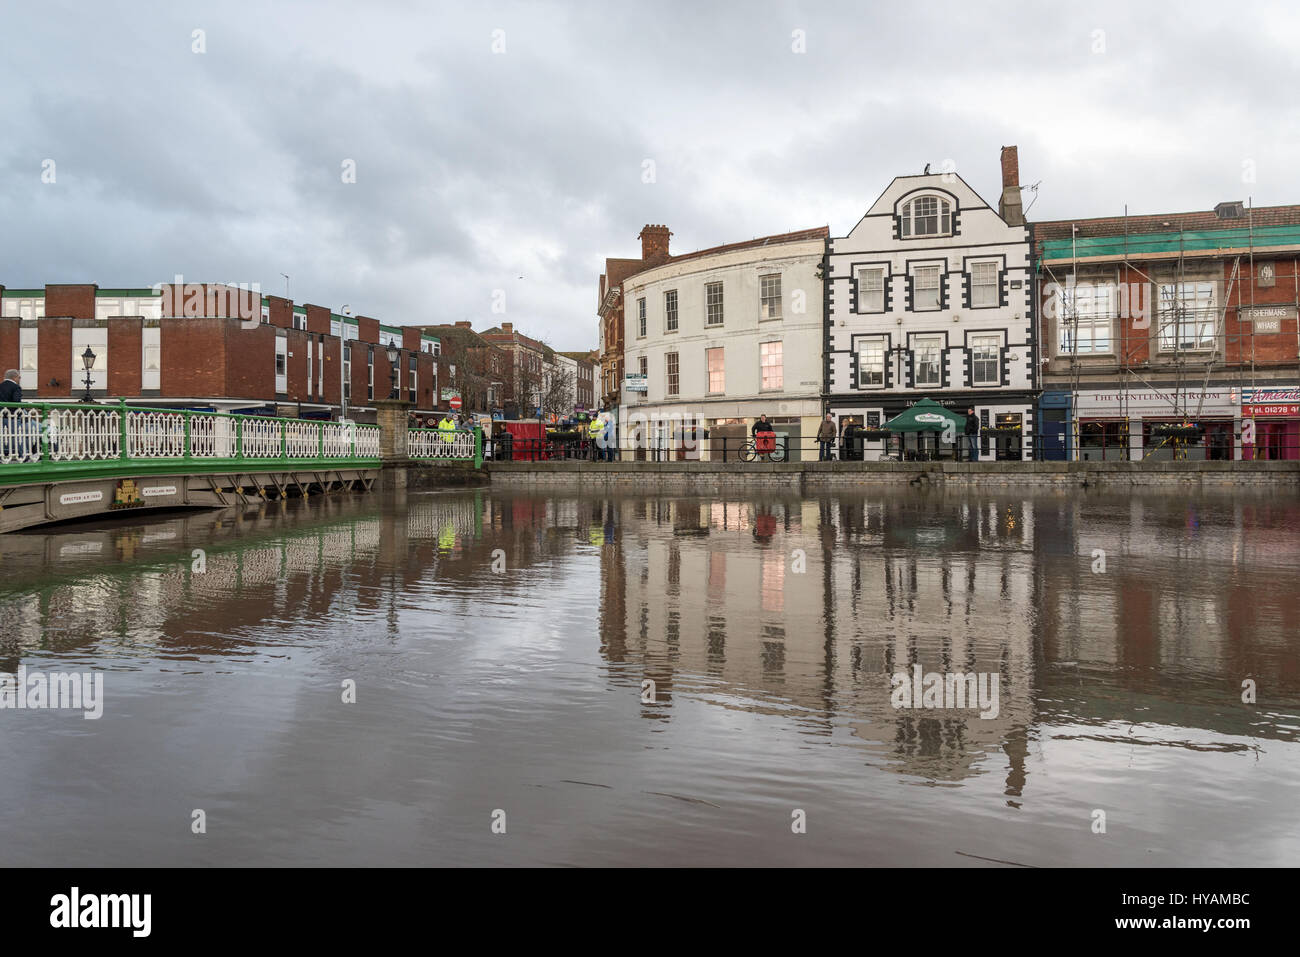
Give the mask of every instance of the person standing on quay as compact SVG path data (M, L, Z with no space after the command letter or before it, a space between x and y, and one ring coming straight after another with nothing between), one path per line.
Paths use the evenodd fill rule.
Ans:
M832 415L827 413L817 432L817 439L819 443L819 461L832 461L832 454L831 450L836 436L836 430Z
M966 419L964 431L968 446L968 460L973 462L978 460L978 441L980 430L980 421L973 407L969 407Z

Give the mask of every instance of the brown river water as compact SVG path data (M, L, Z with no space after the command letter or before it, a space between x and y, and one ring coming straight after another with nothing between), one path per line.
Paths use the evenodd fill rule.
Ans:
M101 717L71 708L0 708L0 865L753 865L1294 865L1300 863L1300 495L1220 496L877 491L812 498L647 498L482 490L315 499L253 509L174 514L50 528L0 538L0 671L102 675ZM951 701L899 701L928 675L960 673L996 688L996 708Z

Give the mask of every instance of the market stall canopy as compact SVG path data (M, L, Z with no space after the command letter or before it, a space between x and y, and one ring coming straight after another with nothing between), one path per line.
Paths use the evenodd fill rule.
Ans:
M893 432L942 432L950 428L957 434L961 434L965 425L965 416L949 411L930 399L922 399L886 423L884 428Z

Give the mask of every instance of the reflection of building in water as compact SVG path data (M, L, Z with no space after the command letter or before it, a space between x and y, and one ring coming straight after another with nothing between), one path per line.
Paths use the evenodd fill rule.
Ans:
M466 550L474 548L484 504L481 493L470 496L414 496L382 513L370 502L330 497L251 509L181 514L142 526L71 526L37 535L9 536L4 543L7 560L30 570L31 580L10 574L0 600L11 648L64 650L94 642L116 644L124 653L225 654L247 649L243 637L273 620L297 631L313 628L345 606L361 617L385 604L383 596L429 586L430 582L479 577L482 568L446 558L447 529ZM132 560L106 564L101 556L131 554ZM16 668L18 657L0 659L0 670Z
M1052 720L1093 723L1133 719L1126 702L1143 693L1153 721L1244 734L1251 712L1221 716L1223 678L1266 671L1294 694L1300 682L1284 623L1297 619L1297 598L1289 589L1260 589L1259 570L1270 567L1270 547L1285 537L1280 562L1295 574L1297 504L1185 503L1165 497L973 497L939 491L770 502L616 499L626 535L619 549L604 552L607 605L611 582L625 581L626 600L602 614L602 635L619 634L620 661L638 661L660 688L692 689L712 701L718 678L728 687L727 706L798 717L829 730L840 716L892 767L938 780L956 780L980 770L1005 772L1007 794L1017 796L1026 784L1025 763L1046 688ZM890 677L917 664L926 671L999 675L998 715L892 707ZM1107 572L1091 572L1093 548L1107 552ZM1204 691L1188 700L1189 672ZM796 572L799 550L807 568Z

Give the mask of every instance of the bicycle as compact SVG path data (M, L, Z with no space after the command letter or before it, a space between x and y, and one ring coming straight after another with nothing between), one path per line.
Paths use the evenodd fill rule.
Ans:
M777 445L775 433L757 433L752 440L743 444L739 452L740 459L745 462L751 462L758 458L771 462L781 462L785 460L785 449Z

